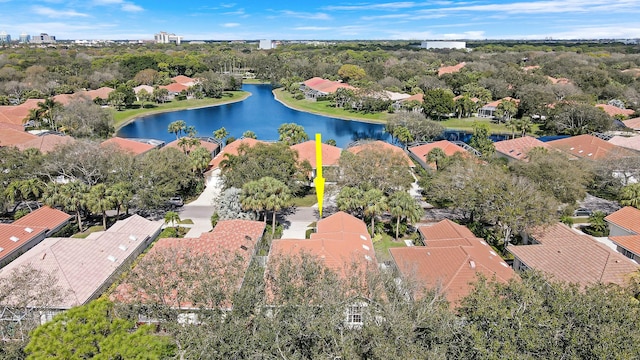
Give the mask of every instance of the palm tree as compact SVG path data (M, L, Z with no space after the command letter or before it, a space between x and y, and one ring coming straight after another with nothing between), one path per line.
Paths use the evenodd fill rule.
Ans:
M179 224L181 220L179 215L177 212L173 211L169 211L165 214L164 219L164 223L166 224L170 224L177 229L177 224Z
M179 138L180 133L181 133L186 130L187 126L185 121L183 120L176 120L178 121L171 122L168 126L168 132L170 133L174 133L176 136L176 140L180 139Z
M519 130L520 128L520 123L519 125L520 120L514 119L512 119L506 123L507 127L512 131L512 139L515 139L515 132Z
M275 227L276 213L293 205L292 204L292 195L290 190L284 182L270 177L265 177L258 180L263 184L263 188L266 193L265 206L265 210L272 210L272 237L275 233Z
M265 210L266 195L261 186L260 182L256 180L247 183L243 185L242 190L240 197L240 202L243 210L255 211L259 220L260 212ZM264 218L266 224L266 212Z
M19 204L25 202L30 212L34 210L31 207L30 202L39 200L45 188L45 184L41 180L34 178L30 179L22 180L16 180L10 183L5 190L5 194L9 201Z
M41 112L41 117L44 121L48 122L50 126L53 130L57 130L56 121L56 113L62 106L62 104L52 99L54 98L47 98L42 102L38 102L37 105Z
M361 217L364 206L364 192L360 188L354 187L343 187L340 191L336 199L336 203L339 209L343 211L347 212L351 214L356 214Z
M113 207L115 202L113 198L109 193L107 188L105 184L97 184L90 189L88 193L87 204L91 212L96 213L101 213L103 220L103 227L106 231L107 225L106 218L107 220L106 211L111 210Z
M375 222L375 217L382 212L387 209L386 198L382 190L376 189L370 189L364 193L364 216L371 216L371 236L374 236Z
M245 138L257 139L257 136L254 131L248 130L241 135Z
M228 137L229 135L229 133L224 126L213 132L213 135L215 139L222 140Z
M178 146L182 149L185 154L188 154L191 148L200 144L200 140L196 138L192 137L181 137L178 142Z
M121 208L125 208L125 209L128 214L128 204L131 200L133 196L133 189L131 183L125 182L118 182L108 188L108 194L113 200L116 211L117 211L116 218L119 218Z
M532 129L533 124L530 118L531 117L523 117L518 123L519 129L521 133L521 137L527 136L526 135L526 133L531 131Z
M388 199L389 210L392 216L396 218L396 241L399 237L399 230L401 219L406 219L407 223L414 223L420 220L420 218L424 215L424 211L417 201L408 193L404 191L399 191L392 194Z
M84 183L77 181L71 182L64 185L60 188L60 193L63 208L67 211L71 211L75 212L80 233L83 229L82 224L82 213L86 207L86 202L90 187Z
M201 146L197 146L194 150L190 152L189 157L192 167L193 172L198 174L203 175L206 170L207 169L212 158L210 152L205 148Z
M498 106L496 110L496 116L498 119L498 123L500 120L504 120L508 122L512 116L516 114L518 107L517 102L510 100L503 100Z
M640 183L636 183L625 186L621 189L620 196L620 203L625 206L631 206L640 209Z
M436 167L436 171L441 169L442 161L447 158L446 154L441 148L437 147L429 151L429 152L426 156L427 163L435 163Z

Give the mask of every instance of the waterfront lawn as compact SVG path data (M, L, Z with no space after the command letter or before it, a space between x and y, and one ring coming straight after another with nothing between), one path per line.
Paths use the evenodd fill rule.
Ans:
M508 126L503 123L499 124L494 122L487 118L472 117L470 118L450 118L446 120L439 122L448 129L462 130L472 132L474 122L484 123L488 125L491 133L494 134L511 134L512 130ZM538 132L539 128L539 124L532 124L532 128L529 134L534 134ZM520 133L516 133L517 136Z
M386 120L389 114L385 113L365 114L352 112L339 108L332 107L329 101L321 101L297 100L293 98L293 95L288 92L281 89L276 89L274 92L275 97L286 105L294 109L298 110L331 117L349 120L356 120L360 121L384 123Z
M127 109L123 111L117 111L113 110L114 121L114 125L116 129L124 125L129 121L142 116L153 114L194 108L211 106L243 100L250 95L248 92L242 91L228 91L224 93L222 98L193 99L178 101L176 100L162 104L154 104L154 106L150 108L146 107L143 109L138 101L133 105L138 105L138 108L131 109ZM149 102L144 104L148 106Z

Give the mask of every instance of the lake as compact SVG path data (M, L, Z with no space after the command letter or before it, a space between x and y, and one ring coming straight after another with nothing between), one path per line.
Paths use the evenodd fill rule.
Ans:
M301 125L313 140L315 133L321 133L323 140L334 139L339 147L346 147L349 143L361 139L377 139L387 141L391 140L390 135L384 132L384 125L332 118L299 111L291 109L276 101L272 93L272 87L267 85L244 84L242 89L253 94L245 100L231 104L151 115L140 118L124 126L117 132L117 136L128 138L150 138L162 140L169 142L175 139L175 135L167 131L169 123L178 120L184 120L188 126L195 126L199 136L212 136L213 132L224 126L231 136L238 138L247 130L253 130L259 140L278 140L277 128L284 123L295 123Z

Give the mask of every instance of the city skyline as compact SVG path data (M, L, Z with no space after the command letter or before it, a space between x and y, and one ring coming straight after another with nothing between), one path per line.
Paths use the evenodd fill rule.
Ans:
M366 1L362 2L336 1L317 3L294 2L289 0L274 3L255 1L220 2L216 3L198 1L161 3L144 0L90 0L86 1L36 0L29 2L14 0L0 0L0 31L5 31L16 40L21 32L31 35L47 33L59 39L106 39L151 40L156 32L165 31L182 36L186 40L246 40L263 39L294 40L305 39L328 40L449 40L518 39L527 40L551 38L564 39L640 38L640 23L636 20L640 12L640 0L589 0L527 1L508 0L432 1Z

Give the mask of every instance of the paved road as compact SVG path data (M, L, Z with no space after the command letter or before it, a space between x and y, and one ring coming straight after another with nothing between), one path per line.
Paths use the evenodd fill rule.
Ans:
M212 230L210 218L214 211L213 202L216 197L220 194L222 186L220 178L220 170L216 170L210 174L204 191L196 200L188 204L185 204L179 211L181 219L191 219L194 223L189 231L185 236L188 238L195 238L200 237L201 234Z

